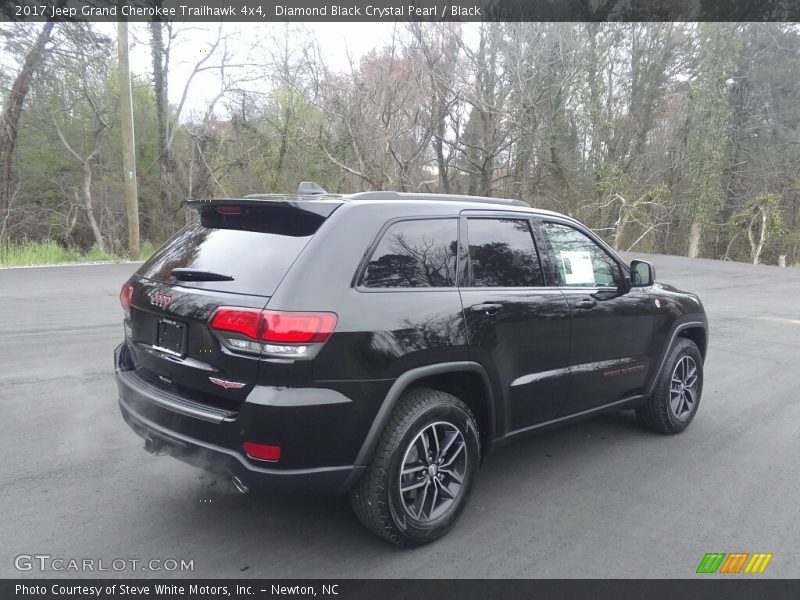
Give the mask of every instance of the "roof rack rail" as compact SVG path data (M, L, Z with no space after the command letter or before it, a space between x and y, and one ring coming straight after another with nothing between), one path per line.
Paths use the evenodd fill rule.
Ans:
M304 181L300 183L295 194L287 193L261 193L249 194L242 197L245 199L282 200L290 201L297 200L306 200L311 197L315 199L337 199L341 197L341 194L330 193L325 190L317 183Z
M391 191L366 191L345 196L345 199L352 200L405 200L438 201L469 202L514 206L531 207L526 202L516 199L511 199L452 194L411 193Z

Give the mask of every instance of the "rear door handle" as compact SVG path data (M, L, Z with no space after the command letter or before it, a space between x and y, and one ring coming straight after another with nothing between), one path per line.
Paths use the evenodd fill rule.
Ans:
M597 301L593 299L583 299L574 303L574 307L580 309L591 309L597 305Z
M484 312L485 314L490 316L499 313L503 308L502 304L489 303L480 304L473 305L469 308L473 312Z

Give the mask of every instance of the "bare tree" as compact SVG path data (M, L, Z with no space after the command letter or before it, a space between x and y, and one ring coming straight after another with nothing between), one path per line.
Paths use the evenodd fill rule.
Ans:
M492 195L495 183L504 174L497 172L497 159L515 142L515 134L506 128L506 102L511 92L510 81L502 59L503 35L502 23L485 23L480 26L480 35L476 51L464 45L463 50L469 65L467 73L472 73L473 81L466 87L465 100L469 107L469 117L458 148L462 159L459 163L461 170L469 175L467 193L488 196Z
M429 97L427 105L429 125L431 132L430 140L438 176L438 189L443 193L451 193L451 167L455 154L454 143L446 144L446 140L452 140L461 134L461 93L458 87L456 71L453 67L459 60L459 54L462 43L461 28L453 23L423 24L419 22L412 22L408 26L416 45L410 50L421 53L422 57L417 70L417 77L425 82L420 86L428 91Z
M106 246L103 234L95 214L92 185L94 162L102 148L103 135L109 126L108 109L103 93L107 79L107 54L109 41L97 35L89 25L70 24L66 30L66 39L70 46L62 51L71 60L71 66L78 74L78 89L60 94L61 108L51 114L50 118L59 139L68 153L80 163L82 175L80 192L84 209L96 243L101 250L106 251ZM81 147L69 142L62 126L81 109L88 116L87 125L91 132L90 141L82 140ZM79 193L75 190L76 200Z
M326 115L326 123L317 133L317 142L330 162L373 189L397 189L404 191L420 188L419 178L433 134L434 125L425 107L425 101L429 96L429 85L417 63L418 56L400 39L401 31L396 27L391 40L386 46L367 55L357 64L352 60L348 76L333 75L320 82L320 95L308 99Z
M16 144L19 124L25 99L29 91L34 74L46 57L47 51L47 44L50 39L54 24L49 20L39 31L26 54L5 102L5 106L0 124L0 220L0 243L4 241L13 188L12 181L12 169L14 152Z
M191 70L183 85L177 104L170 105L169 98L171 58L175 47L181 44L180 35L195 29L191 27L176 28L172 22L154 21L150 23L151 52L154 88L156 99L159 127L159 148L157 162L160 170L162 202L174 217L185 204L185 199L178 202L173 198L179 182L175 172L177 164L173 152L173 147L178 132L183 126L184 112L188 98L198 76L207 73L214 73L219 82L219 92L209 102L205 113L200 119L201 123L209 123L219 101L227 95L239 91L244 82L253 81L253 76L248 74L248 70L262 66L253 61L251 55L258 44L255 39L249 44L236 43L238 49L234 53L234 45L229 43L231 34L221 22L210 36L207 45L201 49L199 57L191 63ZM195 127L190 135L193 155L202 162L207 162L201 148L195 145L203 139Z

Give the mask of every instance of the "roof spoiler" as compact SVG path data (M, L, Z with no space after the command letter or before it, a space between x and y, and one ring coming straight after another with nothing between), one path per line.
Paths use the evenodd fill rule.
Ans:
M187 202L188 207L198 211L201 215L215 212L232 216L242 213L236 212L236 207L257 207L261 209L284 211L297 211L301 213L313 214L326 218L342 203L341 196L329 193L319 185L313 182L302 182L299 186L296 195L278 194L252 194L239 198L213 198L201 200L191 200Z

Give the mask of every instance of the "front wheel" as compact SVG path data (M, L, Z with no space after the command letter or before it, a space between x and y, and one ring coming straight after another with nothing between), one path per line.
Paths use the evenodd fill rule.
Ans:
M642 424L654 431L666 434L674 434L683 431L692 421L698 410L703 384L703 360L699 350L694 342L685 338L678 338L670 350L654 387L652 395L640 406L636 408L636 416Z
M440 538L451 529L465 507L480 458L480 441L474 417L468 407L456 397L441 391L424 388L415 388L405 393L399 402L379 442L372 460L364 475L350 495L353 508L361 523L378 535L400 546L420 546Z

